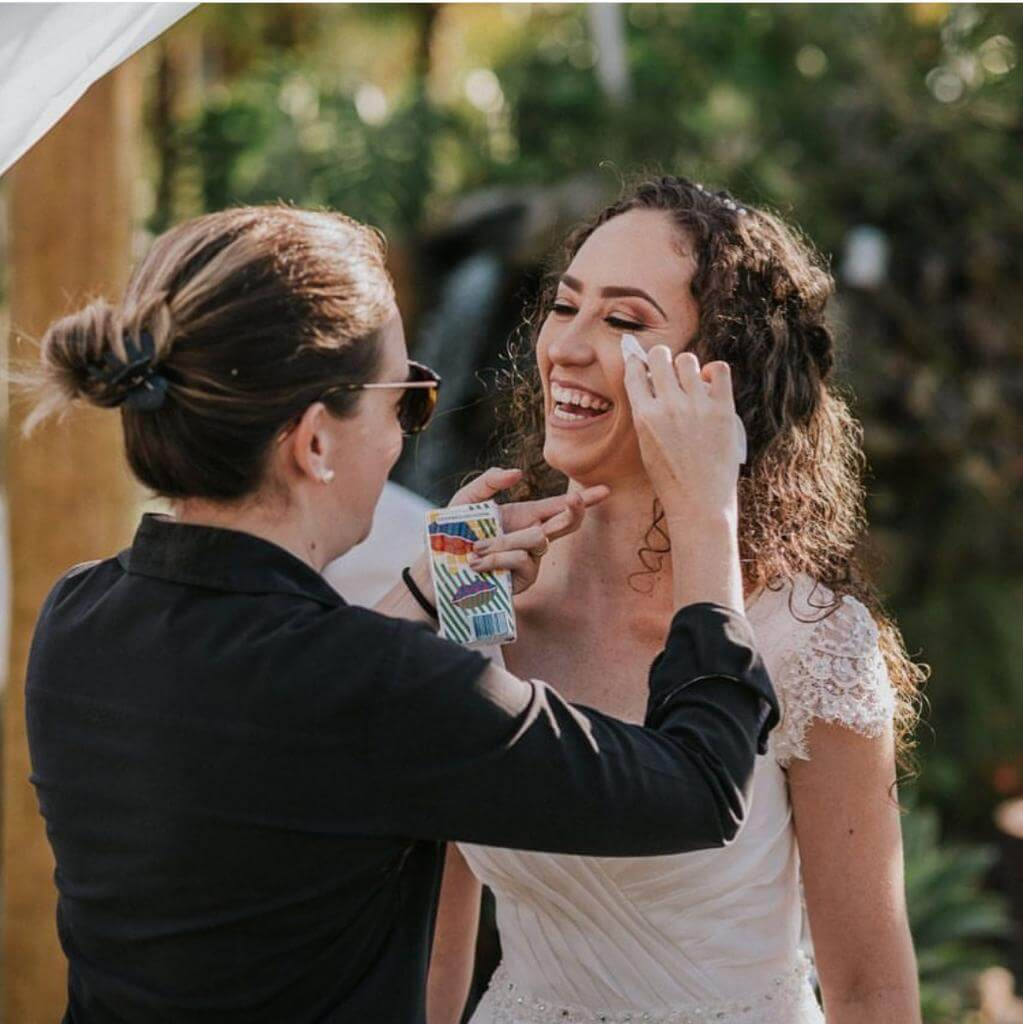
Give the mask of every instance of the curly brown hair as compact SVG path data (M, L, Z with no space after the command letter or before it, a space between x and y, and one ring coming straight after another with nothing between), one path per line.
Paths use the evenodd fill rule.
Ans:
M899 630L884 608L856 553L865 532L862 429L831 378L836 346L824 312L835 285L824 258L801 232L767 210L738 203L726 190L713 191L682 177L663 176L628 186L619 199L570 233L559 256L543 277L537 301L512 348L504 401L499 404L502 464L522 468L524 478L509 498L517 500L563 492L566 478L545 462L543 392L534 355L539 331L552 305L560 276L591 233L613 218L633 210L663 210L690 245L697 265L690 288L699 309L699 328L692 349L701 361L724 360L732 366L736 407L748 434L748 458L739 482L740 551L746 587L780 589L804 572L834 595L820 605L821 618L833 613L846 593L865 603L878 626L881 647L897 697L895 725L899 767L908 772L926 670L908 656ZM652 524L637 555L643 567L634 578L657 572L670 546L660 506L655 500Z

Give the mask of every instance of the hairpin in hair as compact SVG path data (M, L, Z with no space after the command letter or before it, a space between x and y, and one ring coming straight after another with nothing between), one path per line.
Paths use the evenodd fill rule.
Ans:
M155 343L151 334L144 330L139 335L139 344L135 344L129 332L125 331L123 339L127 360L122 360L112 351L104 352L104 366L89 366L89 374L113 389L122 388L122 392L113 405L123 404L139 411L153 411L163 406L168 388L168 380L154 369L153 363L155 359Z
M722 198L710 192L704 187L702 183L696 182L695 186L701 193L721 201L726 208L735 212L742 216L746 215L750 212L746 208L738 205L729 197Z

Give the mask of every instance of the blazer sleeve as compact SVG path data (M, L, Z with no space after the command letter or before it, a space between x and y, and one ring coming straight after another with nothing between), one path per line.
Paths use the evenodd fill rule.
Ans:
M520 680L480 656L442 640L425 627L397 621L371 727L376 827L386 834L610 857L663 854L723 846L736 835L747 811L747 794L757 754L765 752L768 733L778 720L777 701L746 618L738 612L710 603L683 607L673 618L664 648L650 668L648 709L643 727L624 723L593 709L568 703L543 680Z

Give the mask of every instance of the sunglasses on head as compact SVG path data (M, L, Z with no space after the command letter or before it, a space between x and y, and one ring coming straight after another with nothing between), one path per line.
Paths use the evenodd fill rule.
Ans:
M405 389L398 410L399 421L403 434L410 435L421 432L429 425L438 401L441 378L435 371L420 363L408 360L408 378L404 382L354 383L342 384L329 388L321 397L340 391L379 389Z

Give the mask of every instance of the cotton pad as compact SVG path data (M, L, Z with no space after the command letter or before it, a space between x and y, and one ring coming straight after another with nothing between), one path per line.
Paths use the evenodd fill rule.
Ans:
M625 332L621 336L621 346L623 359L627 359L631 354L640 359L645 365L649 365L648 357L646 352L638 342L634 335Z

